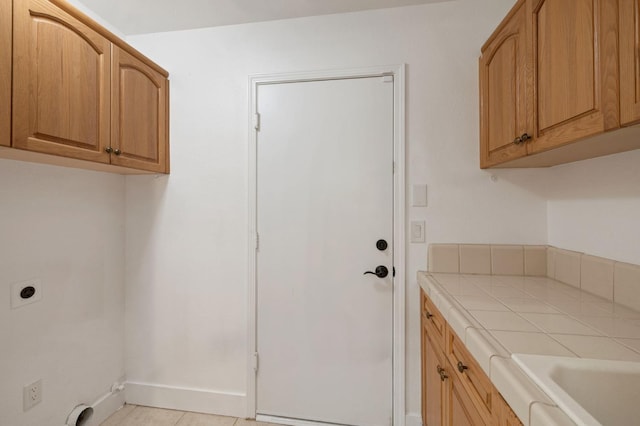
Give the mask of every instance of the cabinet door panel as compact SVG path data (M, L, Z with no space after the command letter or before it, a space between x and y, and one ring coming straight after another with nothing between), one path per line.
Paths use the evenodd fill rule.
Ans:
M528 78L528 36L525 3L522 2L498 33L492 37L492 41L484 50L480 60L481 112L481 167L486 167L526 155L526 145L514 143L516 138L527 132L531 121L527 116L528 104L532 97L532 88Z
M620 10L620 82L621 104L621 123L624 125L634 124L640 121L640 0L620 0L619 6Z
M165 172L167 168L168 143L167 126L167 101L168 83L166 79L150 67L128 53L114 46L113 51L113 88L112 99L113 103L112 122L113 148L118 150L122 153L112 157L112 164L158 172Z
M13 111L13 147L81 159L109 163L109 155L104 151L110 136L109 120L110 72L110 42L79 21L47 2L40 0L16 0L14 16L14 88Z
M444 424L443 419L445 411L444 401L445 394L444 390L445 384L440 378L439 369L447 367L446 361L442 356L442 350L434 343L429 339L427 328L423 323L422 330L422 363L423 373L422 404L423 424L429 426L440 426Z
M448 409L448 417L447 426L482 426L486 424L483 418L473 404L461 383L455 374L453 374L450 379L451 383L448 389L448 397L450 405Z
M12 0L0 0L0 146L11 146L10 134L11 112L11 62L12 40Z
M537 31L538 37L537 52L538 64L538 110L540 131L543 132L551 127L593 111L596 105L596 73L595 66L596 46L594 42L594 2L590 0L547 0L542 5L537 15L538 19Z
M536 101L536 112L537 120L534 139L529 145L529 153L538 152L619 126L618 111L617 66L617 9L615 0L541 0L533 11L534 45L537 96Z

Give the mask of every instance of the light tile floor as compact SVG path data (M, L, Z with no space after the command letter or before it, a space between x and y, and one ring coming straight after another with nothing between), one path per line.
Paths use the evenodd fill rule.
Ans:
M274 424L230 417L204 414L132 405L127 404L102 423L101 426L268 426Z

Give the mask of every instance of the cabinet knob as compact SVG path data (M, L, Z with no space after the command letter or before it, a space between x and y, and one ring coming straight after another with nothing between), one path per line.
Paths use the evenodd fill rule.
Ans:
M530 139L531 139L530 135L529 135L526 133L525 133L521 135L520 138L522 142L523 143Z
M522 137L516 137L513 142L513 143L517 145L523 142L521 138Z
M443 381L448 378L444 369L439 365L437 367L437 371L440 377L441 381Z
M457 364L457 368L460 373L463 373L468 367L464 365L460 360Z
M118 149L116 149L113 151L115 155L119 156L122 152Z
M424 314L425 318L429 319L434 316L432 315L434 314L432 314L427 311L425 311Z
M106 149L105 147L105 152L109 153L109 154L113 152L113 151L112 147L107 147Z

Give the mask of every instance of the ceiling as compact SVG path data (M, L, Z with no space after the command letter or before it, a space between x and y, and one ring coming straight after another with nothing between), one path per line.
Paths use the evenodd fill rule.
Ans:
M447 0L178 0L80 0L83 4L126 35L171 31L255 22L311 16L322 15L441 2Z

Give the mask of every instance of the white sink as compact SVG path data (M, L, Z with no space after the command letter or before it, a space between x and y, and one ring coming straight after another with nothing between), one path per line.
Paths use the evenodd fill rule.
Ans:
M626 426L640 424L640 363L633 362L588 359L522 354L512 354L512 358L539 387L579 426Z

